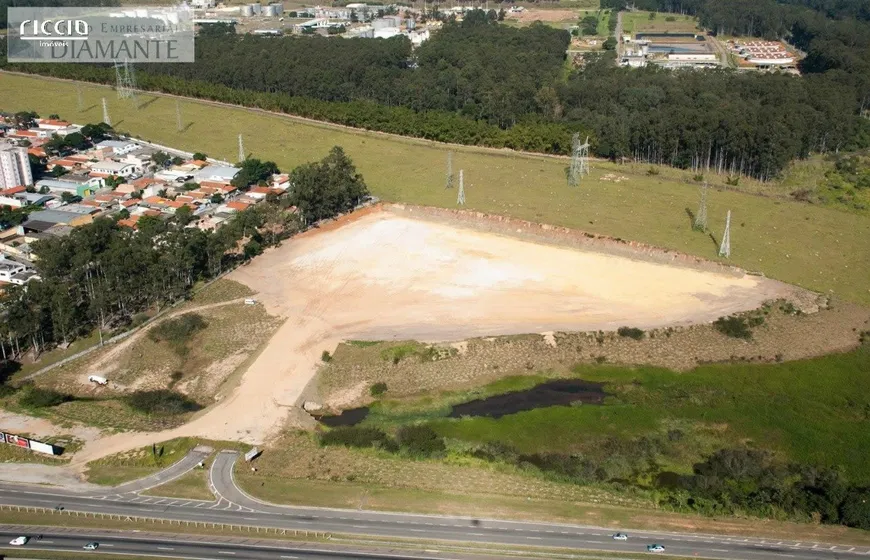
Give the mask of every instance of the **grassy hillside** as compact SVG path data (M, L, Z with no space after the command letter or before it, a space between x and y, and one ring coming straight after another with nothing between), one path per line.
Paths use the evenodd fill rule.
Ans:
M649 175L641 168L594 162L591 174L576 191L565 186L565 159L453 146L455 171L465 171L467 208L575 228L640 241L709 258L716 258L716 239L721 238L726 210L733 213L732 262L751 270L761 270L769 276L857 301L870 303L870 218L827 208L721 190L712 193L708 204L712 237L691 231L688 212L697 209L698 189L688 172L664 169L657 175ZM185 130L176 131L175 100L161 96L143 95L144 107L136 110L130 101L118 100L110 88L84 85L84 111L78 112L75 85L34 78L1 74L0 79L0 110L34 110L43 114L55 113L79 123L102 121L101 97L108 99L111 117L116 128L155 142L234 161L237 156L237 134L244 134L246 151L262 159L272 159L285 169L323 157L332 145L342 145L363 174L373 193L385 200L448 207L455 207L456 191L443 189L448 146L374 133L360 132L237 108L217 107L187 100L181 103Z
M866 345L854 352L779 364L713 364L680 374L663 368L581 365L561 374L605 383L604 390L610 395L603 405L554 406L512 414L496 419L482 417L447 419L451 405L493 395L524 390L547 379L538 375L508 377L477 390L375 403L363 424L388 428L421 421L431 422L439 434L455 440L474 443L497 442L508 444L523 453L578 453L603 460L615 449L643 437L657 442L657 461L666 469L689 473L694 462L718 449L742 445L776 451L780 458L805 464L830 466L841 465L849 478L860 483L870 482L870 468L864 451L870 447L870 346Z

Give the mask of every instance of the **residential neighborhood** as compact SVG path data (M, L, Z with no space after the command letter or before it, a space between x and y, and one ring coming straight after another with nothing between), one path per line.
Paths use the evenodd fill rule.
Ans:
M231 184L241 169L232 164L134 139L116 135L107 127L106 139L93 142L82 141L82 131L89 132L88 127L53 118L22 122L19 116L0 116L0 210L25 212L27 217L17 224L0 223L0 289L4 283L22 284L34 278L32 244L40 239L69 235L73 228L92 223L98 217L114 217L119 225L136 231L138 223L145 215L167 221L183 208L191 216L185 227L214 231L236 213L262 202L271 194L280 195L290 186L288 174L278 174L245 192Z

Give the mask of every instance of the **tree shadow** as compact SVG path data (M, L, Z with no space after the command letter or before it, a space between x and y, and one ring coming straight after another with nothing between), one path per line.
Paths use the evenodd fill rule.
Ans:
M694 227L695 219L695 215L693 211L688 207L686 207L685 210L690 222L690 227Z
M193 122L189 122L184 126L180 132L184 133L185 132L186 132L191 128L194 123Z
M138 105L138 109L142 109L146 108L159 99L156 97L152 97L147 101L143 102Z
M720 249L720 245L718 241L712 232L708 232L709 237L713 243L716 249L717 254L717 256Z

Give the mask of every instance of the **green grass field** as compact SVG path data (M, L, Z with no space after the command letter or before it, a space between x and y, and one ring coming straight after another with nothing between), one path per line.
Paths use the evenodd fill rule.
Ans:
M642 32L650 32L659 33L696 32L698 23L697 18L685 15L660 12L650 19L651 12L645 11L637 11L623 13L623 32L632 34ZM670 17L674 21L668 21Z
M185 131L176 132L175 99L144 94L145 107L136 110L130 102L118 100L110 88L84 85L85 111L78 111L74 84L2 73L0 77L0 108L7 111L34 110L43 114L55 113L78 123L102 121L100 99L105 96L115 128L155 142L234 161L236 157L238 133L243 134L247 151L262 159L273 159L284 169L322 158L333 145L341 145L358 166L372 192L384 200L455 208L456 192L443 188L448 149L455 152L452 168L465 170L467 209L501 214L644 242L714 260L718 249L710 236L692 232L686 211L698 208L698 185L691 183L691 172L663 169L659 175L646 175L646 166L624 166L594 161L591 174L576 191L565 186L566 159L468 147L453 146L337 127L237 108L217 107L194 101L181 102ZM708 205L712 237L721 238L726 210L733 213L732 263L779 279L860 302L870 303L870 217L776 198L764 198L730 190L712 191ZM725 179L709 176L712 185L720 184ZM626 177L618 183L612 177Z
M661 460L666 468L690 473L692 464L720 448L745 445L776 451L781 458L814 465L841 465L850 478L861 483L870 482L870 468L864 450L870 447L870 432L866 430L870 414L870 345L854 351L810 360L765 365L753 364L721 364L702 366L683 374L660 368L584 365L554 374L575 376L584 380L606 382L605 391L610 394L603 406L590 405L541 408L496 419L486 418L447 419L451 405L499 394L527 389L548 379L540 375L509 377L474 390L402 399L385 399L373 404L363 424L391 429L409 423L430 422L442 436L468 442L505 442L524 453L547 452L598 454L606 437L625 440L646 436L661 436L665 441L670 430L680 430L680 441L661 448Z

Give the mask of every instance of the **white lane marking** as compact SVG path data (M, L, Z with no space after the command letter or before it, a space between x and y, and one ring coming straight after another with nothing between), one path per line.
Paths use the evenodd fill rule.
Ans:
M112 547L115 545L113 544L102 544L99 546L106 547Z
M729 552L729 550L725 549L710 549L711 551L718 552Z
M542 540L542 537L527 536L526 539L538 540Z
M158 551L159 550L171 551L175 549L171 547L170 547L157 547Z
M280 556L280 558L285 559L295 559L299 557L295 556L288 556L284 555L286 556Z
M218 554L233 555L237 554L235 552L227 551L218 551Z
M53 544L54 542L55 541L45 540L41 540L40 543L45 544Z

